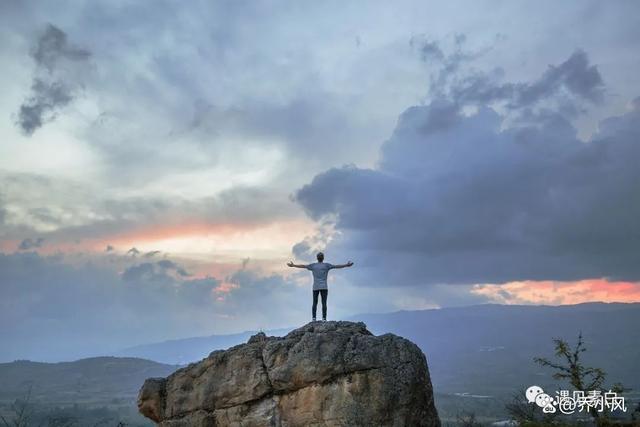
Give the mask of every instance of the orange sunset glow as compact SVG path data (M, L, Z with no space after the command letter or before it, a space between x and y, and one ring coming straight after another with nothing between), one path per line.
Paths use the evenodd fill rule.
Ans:
M279 256L288 256L292 241L299 240L314 232L314 225L311 221L303 219L265 223L241 223L237 224L227 223L212 224L206 223L162 224L143 226L135 229L97 238L86 238L79 241L70 241L55 237L43 243L38 252L44 255L59 253L86 251L98 253L103 252L107 246L112 246L115 252L123 254L134 247L142 252L159 251L178 256L185 256L197 260L203 255L210 256L213 252L224 259L241 259L249 257L255 258ZM2 241L0 249L7 252L14 251L21 241L15 240Z
M640 302L640 282L612 282L602 279L589 279L571 282L547 281L522 281L506 283L501 285L483 284L473 286L472 293L485 296L496 302L507 304L550 304L554 305L575 304L594 301L611 302Z

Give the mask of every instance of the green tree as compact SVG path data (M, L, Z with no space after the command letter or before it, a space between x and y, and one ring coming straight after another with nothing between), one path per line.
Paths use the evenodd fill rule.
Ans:
M589 367L585 366L581 358L582 353L586 351L581 331L578 336L578 340L575 347L571 348L567 342L561 339L553 339L555 346L555 357L561 360L557 363L545 358L535 357L534 361L542 366L552 368L556 371L552 377L559 380L567 380L575 389L586 393L592 390L597 390L604 392L609 390L619 393L627 390L619 383L614 384L610 389L605 390L603 387L606 377L605 371L599 368ZM601 415L593 408L589 408L589 413L597 422Z

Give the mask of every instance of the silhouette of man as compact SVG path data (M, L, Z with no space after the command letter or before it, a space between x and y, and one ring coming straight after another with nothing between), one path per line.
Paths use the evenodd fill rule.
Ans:
M350 261L345 264L335 265L324 262L324 254L320 251L316 256L318 262L306 265L302 264L297 265L290 261L287 265L290 267L301 268L305 268L311 271L313 275L313 288L312 321L316 321L316 315L318 298L318 294L320 294L322 299L322 320L326 322L327 310L327 298L328 294L327 279L328 273L330 269L350 267L353 266L353 262Z

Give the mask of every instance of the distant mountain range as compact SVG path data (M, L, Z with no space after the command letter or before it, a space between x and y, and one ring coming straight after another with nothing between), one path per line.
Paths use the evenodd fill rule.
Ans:
M363 321L374 334L390 332L407 338L419 345L426 354L435 388L438 392L483 395L503 394L544 380L550 385L554 383L549 370L533 363L533 356L553 357L553 338L558 337L574 343L581 330L588 350L583 355L588 364L605 369L611 382L620 381L636 390L640 388L640 303L583 303L585 304L555 306L486 304L482 305L378 314L362 314L344 320ZM183 364L202 359L215 349L227 348L246 341L254 332L249 331L244 333L183 339L133 347L122 351L117 355L145 358L169 364ZM275 336L285 335L290 329L264 331Z
M51 403L56 405L89 403L94 404L104 404L119 400L129 403L133 402L142 383L147 377L167 376L178 367L137 358L95 357L71 362L47 363L24 361L16 361L9 363L0 363L0 401L11 402L17 398L23 398L31 388L31 399L40 403Z
M218 349L224 349L247 341L249 337L257 333L257 331L246 331L241 333L221 335L215 335L172 340L130 347L114 354L115 356L124 357L133 357L153 360L161 363L170 364L186 364L200 360L205 357L211 352ZM284 329L276 329L263 332L273 336L283 336L295 327Z

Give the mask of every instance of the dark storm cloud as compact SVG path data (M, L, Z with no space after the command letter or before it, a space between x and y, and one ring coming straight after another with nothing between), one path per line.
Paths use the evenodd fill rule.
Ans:
M127 255L130 255L134 257L139 254L140 254L140 252L137 248L133 247L126 252Z
M334 214L340 235L331 245L331 250L338 254L362 258L356 283L405 285L436 283L500 283L516 280L573 280L602 277L618 280L640 280L640 170L635 163L640 156L640 108L635 104L629 113L602 121L598 131L588 143L578 140L575 129L562 113L544 108L527 122L502 129L504 117L489 107L480 104L477 114L467 115L461 112L467 101L491 100L477 95L496 87L491 84L465 92L456 99L437 99L424 106L411 107L402 114L390 139L383 145L378 169L364 169L353 166L331 169L319 175L296 193L296 199L315 220ZM551 66L536 82L515 86L509 99L523 105L551 96L562 86L587 102L600 100L602 85L597 69L589 65L584 54L578 51L559 66ZM295 247L297 251L306 249L304 242Z
M72 100L71 89L62 82L54 82L48 83L38 79L34 79L31 88L32 95L20 106L18 123L25 134L30 135L37 129L41 127L46 120L54 120L56 109L66 106Z
M176 263L167 259L166 259L153 263L142 263L126 268L122 274L123 281L134 282L142 281L158 283L170 283L175 281L175 274L181 277L187 277L191 275L182 267Z
M165 271L174 271L179 275L183 277L189 276L190 274L186 272L186 270L174 262L166 259L159 261L155 264L157 265Z
M35 239L29 238L22 240L18 246L19 251L20 250L27 250L41 247L44 242L45 239L40 237L40 238Z
M433 98L448 99L455 107L466 104L484 105L501 102L507 109L516 110L535 107L543 102L552 100L563 103L564 113L579 113L578 103L585 101L598 105L604 101L605 86L601 75L597 67L590 63L587 53L580 49L573 52L570 57L558 65L549 65L546 71L534 82L503 83L499 81L504 73L499 67L487 72L464 66L484 55L488 48L469 52L465 48L465 36L459 35L455 37L453 53L446 55L439 42L412 37L411 46L417 46L422 59L436 70L431 73L431 90Z
M589 63L588 55L582 50L577 50L565 61L557 66L550 66L540 79L532 84L528 85L523 85L516 90L516 102L520 105L527 105L538 100L546 97L558 90L558 88L563 87L571 93L594 103L598 103L603 101L604 89L604 83L600 74L596 66Z
M18 124L26 135L31 135L47 121L53 120L60 109L71 102L80 86L77 73L77 67L86 63L90 55L89 51L75 46L68 41L66 32L49 23L38 39L31 53L36 66L31 87L31 94L20 107L18 115Z
M32 53L32 56L38 66L43 67L50 72L53 72L61 60L84 61L89 58L90 52L84 49L72 45L68 41L66 33L52 24L48 24L45 30L39 38L37 43Z
M173 279L164 275L162 271L156 272L152 263L144 263L142 264L136 265L128 268L124 271L122 276L123 280L128 281L138 281L143 279L148 280L152 280L167 279L161 281L170 281Z
M473 102L483 104L494 102L506 101L508 108L515 109L529 107L557 95L563 91L579 99L589 101L595 104L601 103L604 98L604 84L601 76L596 66L590 64L587 54L581 50L577 50L565 61L557 66L550 66L539 79L531 83L515 83L500 84L494 83L490 77L484 74L474 74L463 79L452 88L452 98L460 102Z

